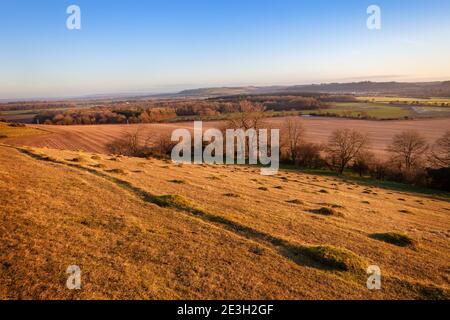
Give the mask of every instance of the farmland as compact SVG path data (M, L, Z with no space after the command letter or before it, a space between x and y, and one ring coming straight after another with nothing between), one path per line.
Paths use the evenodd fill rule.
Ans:
M142 137L150 137L155 142L160 135L170 135L173 130L179 128L192 128L192 122L180 122L175 123L128 125L105 125L83 126L54 126L34 125L29 127L46 131L47 135L21 137L5 139L5 143L38 147L44 147L60 149L81 150L92 152L107 153L107 145L127 132L134 132L139 129ZM322 143L326 142L331 132L336 129L350 127L369 134L372 141L372 148L376 153L383 155L393 136L402 131L410 129L418 129L431 143L439 138L449 127L449 119L439 119L379 122L373 121L326 118L307 117L302 119L306 130L306 139L311 142ZM270 127L284 129L286 118L269 118L267 122ZM204 122L204 129L221 127L221 122Z
M174 165L165 161L111 156L75 151L35 148L15 148L0 146L0 197L2 212L0 227L0 258L2 262L0 277L0 298L16 299L406 299L449 299L448 258L449 225L448 215L450 211L448 198L418 194L414 190L400 192L334 177L324 177L283 170L278 176L262 177L256 168L241 166L202 165ZM66 267L75 264L79 265L83 273L83 290L76 292L65 289ZM383 276L383 290L370 292L366 287L365 270L370 263L380 266Z

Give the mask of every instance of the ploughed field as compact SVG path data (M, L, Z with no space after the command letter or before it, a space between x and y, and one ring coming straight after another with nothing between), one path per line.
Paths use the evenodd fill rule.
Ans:
M193 122L178 122L180 123L160 124L114 125L70 126L55 126L33 125L32 127L47 131L47 135L16 137L4 139L5 143L38 147L42 147L103 153L107 153L107 145L116 139L121 137L127 132L135 132L139 127L141 139L150 137L157 142L159 135L170 135L173 130L179 128L193 128ZM428 139L430 143L441 137L444 132L450 127L450 118L445 119L386 121L373 121L327 118L304 118L304 125L306 129L306 139L311 142L320 143L326 142L332 131L339 128L353 128L369 134L372 141L372 148L376 154L384 155L386 149L394 135L408 129L414 129L418 131ZM272 118L265 120L270 127L283 129L287 118ZM224 126L222 122L203 122L204 129Z
M403 299L449 299L449 283L450 205L449 198L438 198L380 188L332 177L317 176L282 170L275 176L261 176L258 168L242 166L202 165L175 165L167 161L112 156L92 153L42 148L9 147L1 145L0 153L0 298L69 299L104 298L127 299ZM82 137L77 131L82 127L60 127L56 133L79 137L80 141L73 140L72 148L83 149L82 139L92 139L97 131L97 149L113 134L109 126L83 128L88 134ZM71 291L64 287L67 279L66 268L71 265L79 265L82 272L82 291ZM379 265L382 275L382 288L377 291L368 291L366 270L369 265Z

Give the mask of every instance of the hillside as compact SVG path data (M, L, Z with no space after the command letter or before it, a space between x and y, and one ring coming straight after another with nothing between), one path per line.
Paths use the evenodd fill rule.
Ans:
M333 178L282 171L279 176L261 177L257 168L241 166L174 166L170 162L47 149L28 149L0 146L0 262L0 298L41 299L84 299L88 298L145 299L391 299L417 298L426 299L449 298L449 200L390 190ZM369 264L376 264L382 269L383 289L372 293L367 290L365 270ZM82 290L76 293L65 288L66 268L74 263L82 269ZM389 232L408 235L406 243L393 238Z
M397 95L439 97L446 97L450 96L450 81L420 82L381 82L363 81L361 82L339 83L309 84L305 85L281 86L263 86L257 87L253 86L245 87L230 87L202 88L182 91L176 95L183 97L213 97L246 94L272 94L327 93L352 94L364 95L365 94L382 94Z

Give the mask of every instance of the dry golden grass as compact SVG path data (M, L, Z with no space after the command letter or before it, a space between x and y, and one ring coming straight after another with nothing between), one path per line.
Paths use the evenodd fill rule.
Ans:
M30 127L26 126L27 127L17 127L11 126L6 123L0 122L0 139L19 138L23 138L32 136L34 137L38 137L47 134L47 132L43 131L43 130Z
M449 271L450 204L448 199L437 199L371 187L369 193L363 193L369 187L335 178L308 175L286 171L272 177L261 177L257 168L238 166L189 165L177 166L162 161L122 157L111 162L111 156L47 149L20 150L0 146L0 204L2 208L0 224L0 298L79 299L101 298L178 299L400 299L408 298L425 299L449 298ZM73 264L80 265L83 273L81 291L73 292L65 289L66 267ZM367 291L365 269L370 264L381 266L383 290L373 292ZM416 245L412 247L402 247L375 239L372 234L408 234ZM322 215L326 207L337 215Z

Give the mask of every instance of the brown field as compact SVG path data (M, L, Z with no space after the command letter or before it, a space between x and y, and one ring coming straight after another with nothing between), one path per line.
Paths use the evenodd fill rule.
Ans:
M400 192L334 178L283 171L277 176L263 178L257 168L238 166L187 165L177 166L164 161L101 155L82 152L35 148L0 147L0 299L17 299L266 299L449 299L450 271L449 267L450 211L449 198L437 198L410 192ZM67 266L80 265L82 272L82 290L74 292L65 288ZM377 264L382 270L382 290L370 292L366 286L366 267ZM387 232L407 234L408 243L388 243ZM89 140L110 127L83 127L89 134ZM110 132L97 139L96 148L114 135ZM57 128L73 137L77 128ZM79 141L73 140L73 147L83 146Z
M107 153L106 145L121 136L126 132L133 132L140 128L142 137L157 137L162 134L170 134L175 128L192 128L192 122L181 122L170 124L111 125L73 126L32 126L49 132L48 135L33 137L23 137L8 139L4 142L15 145L23 145L35 147L45 147L58 149L79 150L90 152ZM372 141L372 148L376 153L383 155L393 136L398 133L407 129L416 129L432 143L441 136L450 126L450 119L443 119L391 121L373 121L327 118L304 118L304 125L307 131L307 139L312 142L321 143L326 142L331 132L338 128L353 128L369 134ZM267 120L271 127L280 128L284 127L285 118L273 118ZM221 122L204 122L204 128L220 127Z

